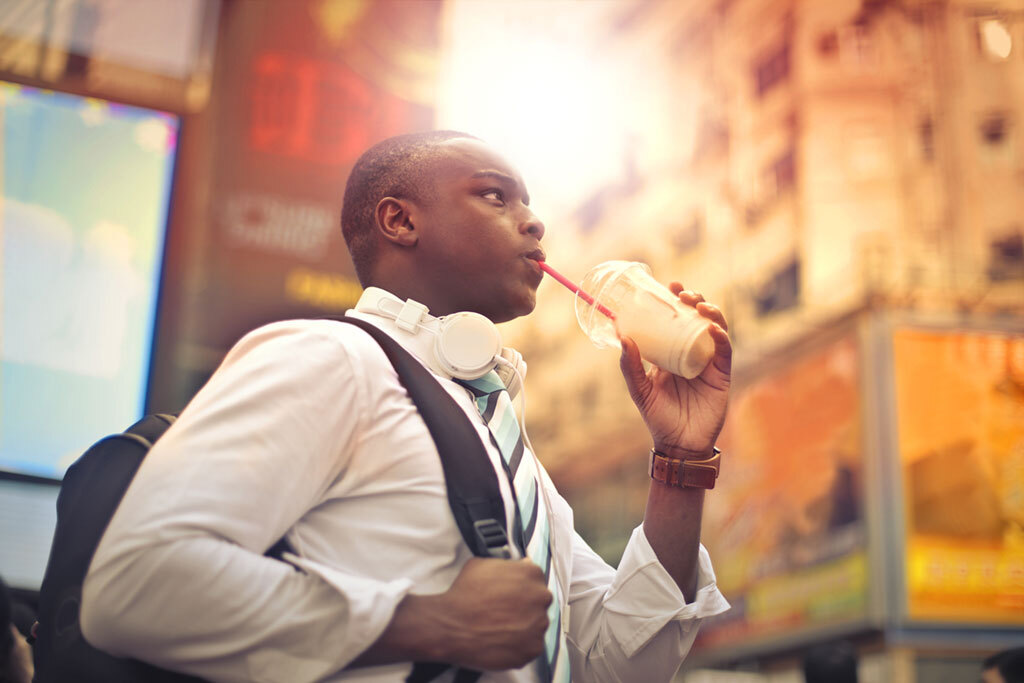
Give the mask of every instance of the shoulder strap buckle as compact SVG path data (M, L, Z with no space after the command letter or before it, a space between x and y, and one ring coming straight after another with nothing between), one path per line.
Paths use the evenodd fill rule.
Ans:
M473 524L478 541L487 549L488 557L503 559L511 559L511 552L506 533L502 526L494 519L475 520Z

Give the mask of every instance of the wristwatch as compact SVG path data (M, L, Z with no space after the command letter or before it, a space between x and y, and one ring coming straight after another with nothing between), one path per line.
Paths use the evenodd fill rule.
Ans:
M649 467L649 476L655 480L673 486L695 488L713 489L718 475L721 451L714 446L712 457L702 460L693 460L672 458L659 452L652 448L650 452Z

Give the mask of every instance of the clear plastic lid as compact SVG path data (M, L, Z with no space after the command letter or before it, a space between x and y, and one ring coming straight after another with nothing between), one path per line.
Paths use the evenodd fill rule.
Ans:
M639 269L650 275L650 268L644 263L615 260L602 263L596 266L587 273L580 286L580 290L594 299L594 304L589 303L579 293L575 298L574 307L578 323L597 348L620 347L615 322L599 310L596 304L600 304L616 315L622 304L621 277L631 269Z

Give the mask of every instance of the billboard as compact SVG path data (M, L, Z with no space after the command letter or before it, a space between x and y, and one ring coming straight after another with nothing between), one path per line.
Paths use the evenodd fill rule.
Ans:
M723 465L716 489L707 495L702 538L713 559L720 588L733 606L729 611L705 623L698 638L699 647L708 648L805 633L813 628L862 620L867 614L868 575L863 486L864 480L860 378L861 358L856 336L851 333L788 360L777 361L757 379L736 388L719 444L723 451Z
M101 436L126 428L143 414L179 119L165 113L0 82L0 201L0 303L0 469L59 480L70 462Z
M213 190L209 207L210 231L203 276L207 286L194 303L200 322L192 340L215 352L224 352L247 330L273 320L341 313L355 303L361 293L340 229L340 211L345 183L352 165L364 150L385 137L431 128L434 116L432 98L440 4L384 2L339 5L309 0L295 3L238 3L230 5L218 44L220 69L211 109L216 133L211 139L217 150L211 164Z
M1024 624L1024 334L898 328L893 332L893 349L899 458L904 490L906 614L915 621L1003 624Z

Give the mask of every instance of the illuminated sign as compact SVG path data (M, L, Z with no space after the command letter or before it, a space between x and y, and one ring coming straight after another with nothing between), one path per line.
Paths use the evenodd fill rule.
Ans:
M910 619L921 620L1024 624L1024 335L903 329L894 333L893 342L900 458L903 472L906 524L905 576Z

